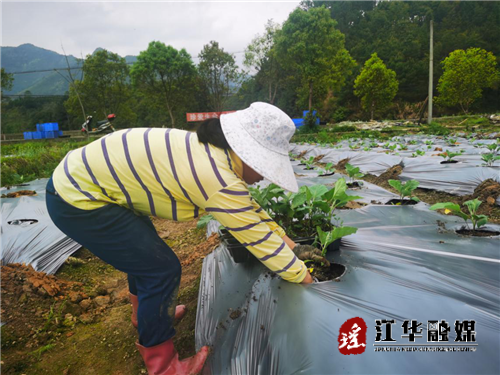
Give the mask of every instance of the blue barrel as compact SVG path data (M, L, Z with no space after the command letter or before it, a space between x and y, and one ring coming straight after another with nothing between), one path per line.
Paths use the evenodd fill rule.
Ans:
M32 132L24 132L24 138L25 140L29 140L33 139L33 137Z

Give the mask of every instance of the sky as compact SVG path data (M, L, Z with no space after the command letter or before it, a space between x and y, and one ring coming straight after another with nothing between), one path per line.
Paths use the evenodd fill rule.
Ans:
M178 49L184 48L192 55L194 62L198 62L197 56L204 45L215 39L226 52L234 53L240 67L244 56L242 52L257 34L262 34L268 18L280 23L286 20L289 14L299 5L300 1L184 1L171 2L121 1L105 1L84 2L68 1L46 2L38 1L24 2L9 0L3 0L1 5L2 17L2 46L16 46L28 43L63 54L62 45L67 54L77 57L85 56L100 47L122 55L138 55L140 51L146 50L150 41L157 40Z

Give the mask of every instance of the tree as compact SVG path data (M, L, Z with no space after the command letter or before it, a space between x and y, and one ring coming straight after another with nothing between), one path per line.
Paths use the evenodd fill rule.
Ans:
M193 83L196 77L196 70L190 55L183 48L179 51L171 46L167 46L163 43L158 41L153 41L149 45L147 50L140 52L136 63L132 66L131 73L133 85L149 99L163 104L169 114L171 126L175 127L177 113L182 106L186 105L192 93Z
M439 80L438 86L439 96L436 101L441 105L449 107L459 105L463 112L467 114L471 105L478 99L482 97L482 93L483 89L492 87L500 78L498 70L496 68L497 63L495 57L492 53L480 48L470 48L466 50L455 50L442 62L443 68L443 73Z
M332 19L328 10L323 7L305 10L298 8L289 15L276 39L276 50L279 61L292 75L296 75L300 79L302 92L306 93L308 100L308 109L312 110L313 97L315 90L319 93L327 91L323 88L339 89L345 82L345 78L356 64L344 47L344 35L336 27L336 21Z
M200 61L198 68L200 74L209 94L209 101L212 106L212 110L219 112L224 109L224 105L232 91L232 87L238 82L239 78L238 69L233 56L222 49L216 41L211 41L209 44L205 45L199 55Z
M104 50L100 50L91 55L87 55L83 63L81 80L75 80L71 77L71 83L69 89L69 99L64 103L68 111L73 117L78 118L83 104L85 108L85 115L91 114L98 117L94 120L100 120L111 113L116 113L117 117L116 124L125 123L129 126L134 121L135 117L130 109L129 102L131 98L130 84L128 83L129 75L129 70L124 58L114 53Z
M275 23L270 19L265 26L265 33L262 35L257 35L246 48L245 55L244 65L257 71L256 79L263 85L267 87L268 95L267 99L270 104L273 104L275 99L280 81L281 69L276 58L276 54L274 48L275 38L276 34L279 29L279 25Z
M375 111L384 109L389 105L395 96L398 90L398 82L396 78L396 73L392 70L387 68L381 59L377 55L377 53L373 53L370 59L366 61L360 75L356 78L354 86L354 94L361 98L364 109L370 111L372 120L373 120Z
M120 112L124 103L130 98L130 90L128 82L129 70L125 60L116 54L105 50L96 51L93 55L88 55L83 64L83 86L82 91L86 105L95 109L103 116L116 112Z
M13 74L10 74L6 72L4 68L1 68L1 85L2 95L4 90L8 91L12 89L13 85L14 77L13 79Z

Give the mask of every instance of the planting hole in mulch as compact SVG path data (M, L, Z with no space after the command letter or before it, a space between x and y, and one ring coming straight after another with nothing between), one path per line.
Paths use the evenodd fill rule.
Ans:
M317 176L320 177L324 177L331 176L335 174L335 172L330 172L332 173L327 173L319 175Z
M37 195L36 191L28 190L22 190L14 192L12 192L7 194L3 194L2 193L1 198L17 198L23 196L33 196Z
M441 161L440 164L454 164L460 162L456 160L450 160L448 161Z
M17 220L8 221L7 223L10 225L14 225L27 226L38 223L38 220L34 219L15 219Z
M346 184L348 188L352 188L350 189L356 188L360 188L362 187L362 183L358 181L353 181L355 182L350 182Z
M464 227L460 229L456 230L456 233L462 235L468 236L485 237L489 237L496 236L500 235L500 231L496 231L484 229L480 229L472 230L468 228Z
M304 170L312 170L315 168L313 167L306 167L308 168L304 168Z
M402 199L392 199L388 201L387 200L386 205L395 205L400 206L413 205L417 205L415 204L419 203L413 200L407 199L400 200Z
M346 271L346 267L344 265L337 263L330 263L330 267L316 263L315 263L309 268L312 268L311 276L321 282L326 281L340 281L340 278L344 275Z

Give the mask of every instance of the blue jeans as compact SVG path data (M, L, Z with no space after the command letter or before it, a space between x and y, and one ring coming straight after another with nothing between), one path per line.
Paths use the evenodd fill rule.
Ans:
M177 257L170 247L159 237L150 219L146 216L137 216L133 211L115 204L110 204L94 210L81 210L67 203L55 191L51 178L47 185L46 203L49 215L57 227L68 236L86 248L102 260L128 275L130 292L139 297L138 320L139 343L147 348L163 343L175 335L173 326L177 295L181 276L181 266Z

